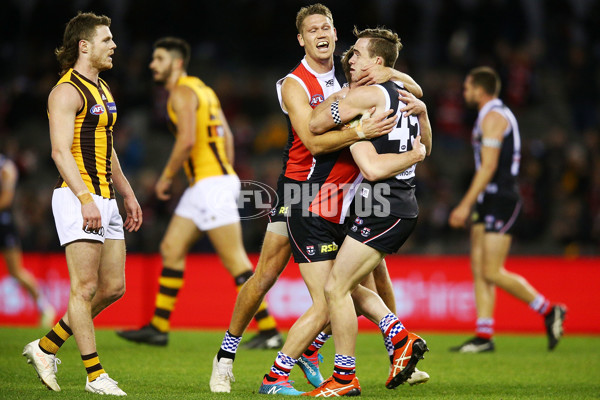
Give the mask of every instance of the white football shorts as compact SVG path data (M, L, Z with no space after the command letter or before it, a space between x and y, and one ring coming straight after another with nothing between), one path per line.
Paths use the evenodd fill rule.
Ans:
M57 230L61 246L64 246L74 241L81 240L94 240L104 243L105 239L124 240L123 220L119 212L116 199L107 199L92 193L92 196L101 214L102 228L97 232L93 232L83 228L83 218L81 212L81 204L79 200L68 187L54 189L52 200L52 209Z
M221 175L203 179L197 182L192 186L187 188L184 192L175 210L175 214L181 217L189 219L193 221L200 231L206 231L240 221L238 206L238 202L241 186L239 178L235 175Z

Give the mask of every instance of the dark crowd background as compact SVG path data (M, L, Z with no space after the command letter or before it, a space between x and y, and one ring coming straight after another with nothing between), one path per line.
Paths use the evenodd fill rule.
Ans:
M416 231L402 251L419 254L463 254L469 252L468 232L449 229L447 215L460 199L474 174L469 134L477 112L466 109L462 97L462 83L466 72L474 66L491 65L501 73L503 84L501 96L518 117L523 144L520 182L524 205L514 236L512 254L599 255L600 238L600 123L599 118L600 2L589 0L431 0L322 1L332 10L338 35L337 54L353 44L352 29L384 25L398 32L405 46L395 67L412 75L422 86L434 129L433 155L417 168L417 186L420 214ZM240 177L274 185L281 170L281 152L287 138L286 122L277 102L275 82L295 66L304 54L296 39L295 16L299 8L311 2L274 0L200 1L84 0L72 1L28 0L3 0L0 23L0 150L18 163L20 179L14 208L24 251L60 251L51 211L51 194L58 175L51 158L46 107L47 94L58 79L59 68L52 51L60 44L65 24L79 10L106 14L112 18L111 28L117 47L113 69L100 75L109 83L117 102L119 115L113 138L122 166L144 210L144 224L139 233L126 234L129 252L156 252L178 197L186 184L182 174L174 188L175 197L166 204L155 199L153 188L171 149L173 138L166 128L165 91L153 84L148 68L154 40L164 35L182 36L192 44L193 52L189 73L201 77L219 96L236 140L235 167ZM259 251L266 224L266 217L242 222L247 251ZM193 250L211 251L210 244L204 239Z

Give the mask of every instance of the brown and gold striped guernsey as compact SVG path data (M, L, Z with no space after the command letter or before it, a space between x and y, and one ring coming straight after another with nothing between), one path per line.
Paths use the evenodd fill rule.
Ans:
M114 99L106 82L100 79L98 85L88 79L71 68L61 78L55 87L61 84L66 83L73 85L81 94L83 101L83 107L77 113L75 121L74 137L71 152L77 164L81 176L89 191L105 198L116 198L112 182L111 160L113 145L113 128L117 118L117 111ZM60 176L56 188L68 186Z
M190 186L202 179L213 176L226 175L236 175L226 155L223 124L219 115L221 108L219 100L213 90L196 77L186 76L177 80L177 85L186 86L193 90L197 97L199 105L196 111L196 141L191 151L189 159L183 164ZM176 136L177 117L169 100L166 108Z

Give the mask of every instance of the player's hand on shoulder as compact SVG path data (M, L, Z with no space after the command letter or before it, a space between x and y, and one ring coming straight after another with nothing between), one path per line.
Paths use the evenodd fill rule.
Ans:
M391 109L373 116L376 110L374 107L369 111L369 117L364 117L362 120L362 129L367 139L371 139L390 133L396 126L399 118L394 114L394 110Z
M397 89L399 94L398 99L407 105L399 110L402 112L404 117L411 115L418 115L423 113L427 113L427 108L424 102L417 98L411 93L405 90Z

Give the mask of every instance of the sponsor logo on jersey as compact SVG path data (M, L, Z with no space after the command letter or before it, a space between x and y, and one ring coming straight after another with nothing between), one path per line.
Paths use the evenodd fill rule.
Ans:
M363 187L361 189L361 196L365 198L368 198L370 192L369 188Z
M337 251L339 247L334 241L333 243L325 244L319 244L319 250L321 254L323 254Z
M313 245L310 245L306 246L307 255L311 256L315 255L315 248Z
M361 231L361 235L364 237L368 237L370 235L371 231L371 229L366 227L364 227Z
M107 100L106 96L103 94L101 96L102 100Z
M361 225L365 222L359 217L356 217L355 221L353 222L357 225Z
M334 85L334 79L329 79L331 80L327 80L326 83L326 87L333 87Z
M108 111L111 113L116 113L117 111L116 105L115 102L109 102L108 104L107 102Z
M319 104L324 101L324 96L321 94L317 94L313 95L310 101L310 105L314 108L315 107Z
M90 108L90 113L94 115L99 115L103 114L105 110L102 104L96 104Z
M351 229L352 231L353 232L357 232L358 229L357 225L352 225Z

